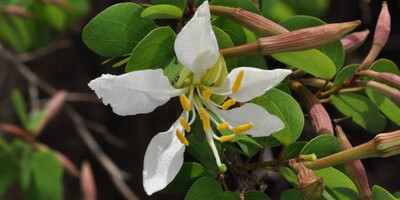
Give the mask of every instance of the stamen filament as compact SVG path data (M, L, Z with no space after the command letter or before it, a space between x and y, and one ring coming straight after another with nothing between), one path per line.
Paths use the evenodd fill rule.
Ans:
M232 98L233 99L230 99L226 101L225 102L222 106L222 110L226 110L232 106L236 103L236 100Z
M234 131L235 134L238 134L249 130L253 127L253 123L246 123L248 124L244 124L233 128L232 131Z
M189 143L185 136L183 135L179 129L176 130L176 135L180 141L180 142L186 146L189 146Z
M186 96L185 94L181 94L180 96L180 100L182 107L185 111L190 111L191 109L191 105L189 100Z
M211 136L215 135L212 130L213 129L210 129L205 131L206 135L207 142L208 142L211 148L213 153L216 160L216 164L219 166L223 165L222 164L219 156L218 151L213 140L213 137Z
M225 123L227 122L218 124L217 129L217 130L221 131L225 130L229 128L229 123Z
M210 123L210 118L207 112L204 108L200 108L198 111L203 124L203 127L205 131L209 130L211 128Z
M244 74L244 70L241 70L236 77L235 81L234 82L232 87L232 91L233 93L237 93L237 92L239 89L241 85Z
M182 117L180 117L180 122L183 127L184 127L185 131L189 133L191 130L191 128L188 122Z
M212 93L212 90L208 89L207 89L203 91L202 94L202 99L205 101L209 101L210 98Z
M235 136L235 134L231 134L229 135L225 135L221 136L220 141L222 143L227 142L234 138Z
M192 106L192 117L189 123L189 125L192 125L194 122L196 118L196 112L193 105Z

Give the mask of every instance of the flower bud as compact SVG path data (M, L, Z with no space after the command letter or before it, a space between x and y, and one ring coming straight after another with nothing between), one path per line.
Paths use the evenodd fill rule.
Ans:
M399 154L400 152L400 131L392 131L394 132L384 133L378 134L373 140L375 144L376 151L377 151L379 156L382 157L388 157Z
M300 96L301 100L309 114L313 127L315 131L318 135L323 134L328 134L333 135L333 128L332 126L330 117L325 109L320 102L318 98L314 95L303 85L300 82L296 81L291 81L290 83L290 87Z
M349 34L345 36L341 39L341 42L346 53L351 52L355 50L361 46L365 41L370 31L366 29L366 30Z
M376 91L387 97L391 100L399 107L400 107L400 91L384 84L376 82L377 81L363 81L357 80L355 81L356 85L362 86Z
M355 160L345 163L344 162L345 169L347 173L347 174L350 178L355 184L359 192L360 199L363 200L370 200L372 199L372 195L367 176L363 165L361 161L359 160ZM351 144L348 140L345 134L340 126L336 126L336 128L335 128L338 140L341 150L345 150L353 148Z
M382 4L382 9L380 14L378 20L376 27L374 36L373 45L369 53L360 66L358 71L364 70L368 68L374 61L386 43L390 33L391 20L386 1L385 0Z
M96 186L94 178L90 165L87 161L84 161L81 168L81 189L83 193L84 198L82 199L87 200L95 200L97 199L96 190Z
M358 20L355 21L340 23L329 24L313 27L297 30L290 32L274 36L261 38L255 42L248 44L238 46L221 50L221 54L225 57L229 57L251 55L266 55L283 52L299 51L311 49L319 47L333 42L339 39L344 35L351 31L362 23Z
M377 79L388 85L389 85L400 90L400 76L397 75L397 74L386 72L378 72L371 70L364 70L360 72L360 75L368 76L372 78Z
M46 105L44 111L44 115L40 123L34 131L33 131L35 136L37 136L43 129L47 124L61 109L65 101L67 96L67 92L65 91L60 91L53 96Z
M32 14L24 8L14 5L10 5L0 9L0 12L12 15L14 15L26 18L31 18L32 16Z
M312 170L306 167L301 163L296 163L293 159L289 161L289 165L298 173L298 177L297 175L299 187L301 193L306 199L311 200L318 199L322 194L324 190L324 184L323 179L316 176Z

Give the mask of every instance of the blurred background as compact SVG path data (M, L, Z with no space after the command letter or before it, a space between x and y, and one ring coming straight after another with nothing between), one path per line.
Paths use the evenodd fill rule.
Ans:
M112 68L110 64L100 65L106 58L97 55L86 47L82 42L81 35L82 28L101 11L114 4L127 1L107 0L91 0L86 4L82 3L80 13L65 20L65 23L49 22L51 28L45 27L37 27L36 36L31 43L20 44L5 36L5 28L1 23L4 18L0 18L0 41L3 46L17 53L27 66L40 78L59 90L63 89L73 93L93 94L87 85L88 82L104 73L117 74L123 74L123 68ZM69 102L93 129L92 134L105 153L124 171L129 174L128 186L142 199L182 199L183 197L158 194L148 197L144 192L142 185L142 171L143 159L146 148L152 137L159 132L167 130L175 119L175 110L176 100L171 101L148 114L122 117L114 114L109 107L88 97L88 99L76 99ZM268 12L267 16L277 21L281 20L295 14L300 14L317 16L328 23L350 21L360 19L364 22L357 30L369 29L373 33L380 10L382 1L372 0L369 4L362 0L358 1L338 0L333 1L323 0L275 0L270 2L272 12ZM88 160L92 167L98 191L98 199L123 199L111 180L109 175L89 150L76 131L73 123L64 109L53 119L43 131L38 140L43 143L67 156L75 165L80 166L84 160ZM24 77L17 72L15 66L0 55L0 123L15 124L19 123L11 102L11 92L14 87L21 90L26 102L29 102L29 84ZM371 186L376 184L383 187L392 193L400 190L400 185L397 179L400 175L400 155L385 159L378 158L363 160ZM388 0L392 21L391 35L379 58L388 58L400 66L400 1ZM352 123L346 120L342 126L354 146L367 141L375 137ZM273 199L279 199L279 194L290 186L285 180L277 175L266 179L267 188L266 193ZM64 178L64 199L81 199L79 180L65 173ZM372 42L373 34L370 34L364 45L356 51L346 55L346 63L361 63L368 52ZM301 140L308 140L313 137L311 125L307 120ZM16 186L8 194L6 199L23 199ZM332 114L335 119L343 116L333 108L328 106L328 112ZM388 120L387 131L400 129ZM99 131L103 126L112 131L105 136ZM50 97L39 90L39 95L42 99ZM0 137L9 137L5 134L0 132ZM52 18L60 17L49 12ZM186 161L194 160L187 155ZM147 1L132 1L138 3L144 3ZM0 6L7 4L0 2Z

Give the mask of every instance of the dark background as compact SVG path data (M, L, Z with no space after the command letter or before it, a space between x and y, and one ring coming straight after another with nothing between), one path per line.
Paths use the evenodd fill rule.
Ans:
M175 119L175 107L177 101L173 100L149 114L123 117L113 114L109 106L98 103L77 102L72 104L83 117L101 123L110 129L114 135L127 143L127 147L122 149L113 146L106 142L104 138L93 132L96 139L103 149L115 162L120 168L130 173L131 177L128 183L132 190L142 199L182 199L182 197L165 196L156 194L150 197L145 194L142 185L142 167L145 150L152 137L159 132L167 130ZM105 59L90 51L81 41L81 29L90 19L109 6L123 1L109 0L92 0L92 8L90 14L77 25L56 36L56 40L71 40L73 45L52 52L46 55L26 63L38 76L47 81L58 89L65 89L72 92L92 92L87 86L88 82L104 73L119 74L124 73L122 68L112 69L110 65L99 65ZM95 176L98 192L98 199L122 199L108 175L93 156L77 134L72 123L63 110L48 126L40 137L40 141L65 154L79 167L85 159L91 163ZM329 11L322 19L328 23L348 21L363 19L363 25L357 30L369 29L373 33L378 15L381 7L381 1L372 1L370 5L370 19L362 17L358 1L338 0L332 0ZM11 88L19 87L28 101L27 84L25 79L19 75L12 66L8 65L0 58L0 121L14 124L18 124L17 118L12 108L10 97ZM363 160L365 165L371 186L377 184L392 192L400 191L400 185L398 181L400 174L400 155L385 159L377 158ZM400 2L392 0L388 2L392 18L392 32L387 44L379 57L389 59L400 65L400 57ZM372 139L373 135L367 133L359 127L347 121L341 124L353 145L359 144ZM274 176L266 180L268 186L267 193L274 199L278 199L281 192L291 186L279 176ZM65 199L81 199L79 180L66 174L64 187ZM361 63L368 52L371 45L373 34L370 34L365 44L358 50L346 56L346 63ZM309 121L307 121L301 140L308 140L313 137ZM327 106L328 112L332 114L332 119L343 116L331 107ZM22 199L17 190L13 189L10 195L10 199ZM388 120L387 131L400 129ZM48 98L44 94L40 97Z

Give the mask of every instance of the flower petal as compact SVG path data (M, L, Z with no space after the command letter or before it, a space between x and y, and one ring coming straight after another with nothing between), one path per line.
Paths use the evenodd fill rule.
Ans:
M244 74L241 85L237 93L233 93L228 96L235 99L240 102L246 102L257 97L262 95L268 90L274 87L282 81L285 77L291 73L291 70L282 69L266 70L259 69L250 67L240 67L236 68L229 73L227 78L230 80L231 87L239 72L243 70Z
M204 72L206 69L211 68L215 64L219 57L219 49L215 34L212 29L210 18L210 13L208 1L205 1L198 9L190 21L185 25L181 31L177 36L174 47L178 60L186 67L194 73L200 74Z
M252 103L248 103L238 108L234 108L230 110L224 111L220 111L221 117L226 121L233 127L249 123L253 123L253 128L243 133L256 137L268 136L284 128L284 124L277 116L269 114L264 108L258 105Z
M141 113L147 113L152 111L157 107L164 104L172 97L180 95L182 91L171 87L167 78L163 74L161 68L156 70L148 70L136 71L117 76L108 74L104 74L100 77L91 81L88 85L102 100L105 105L110 104L116 114L124 116L125 115L133 115Z
M176 136L175 132L177 128L181 128L178 119L172 126L168 131L157 134L151 141L146 151L144 159L143 178L143 182L144 188L147 194L150 195L166 187L175 177L179 171L183 163L183 156L185 147L179 140Z

